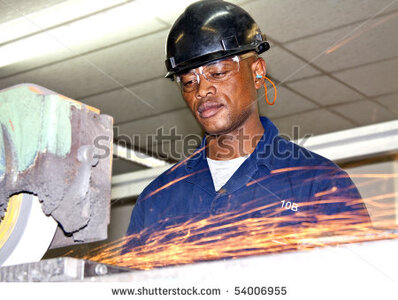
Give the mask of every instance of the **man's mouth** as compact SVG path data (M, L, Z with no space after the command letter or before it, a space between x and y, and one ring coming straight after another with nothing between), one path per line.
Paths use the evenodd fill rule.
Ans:
M223 106L222 104L215 102L211 101L207 101L199 106L198 108L198 112L201 118L209 118L215 115Z

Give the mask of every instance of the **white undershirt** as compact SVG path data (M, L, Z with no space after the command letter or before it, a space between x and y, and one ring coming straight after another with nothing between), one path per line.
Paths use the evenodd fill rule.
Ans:
M214 160L207 157L207 160L212 178L214 183L215 190L218 191L232 176L240 166L250 155L245 155L247 156L239 157L234 159L228 160Z

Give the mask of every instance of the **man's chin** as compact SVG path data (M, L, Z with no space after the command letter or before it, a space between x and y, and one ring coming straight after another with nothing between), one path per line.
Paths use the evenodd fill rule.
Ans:
M232 125L229 121L229 116L228 118L226 114L220 114L220 115L208 118L202 118L199 116L197 116L197 119L202 128L207 134L214 135L218 135L225 134L231 131L232 127Z
M204 126L202 123L202 127L206 134L211 135L216 135L214 136L226 134L230 132L231 130L230 126Z

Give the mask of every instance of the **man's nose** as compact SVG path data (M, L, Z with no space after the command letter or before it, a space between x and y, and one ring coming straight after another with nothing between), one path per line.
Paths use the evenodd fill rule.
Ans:
M208 80L205 76L204 74L199 74L198 87L197 86L196 97L199 98L204 98L209 95L212 94L214 95L216 93L216 89L213 83Z

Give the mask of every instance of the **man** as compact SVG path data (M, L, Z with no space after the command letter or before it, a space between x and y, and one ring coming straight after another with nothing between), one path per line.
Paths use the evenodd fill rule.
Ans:
M227 224L249 219L265 217L279 222L278 226L298 225L318 222L325 216L354 211L368 221L366 209L355 186L345 172L328 160L278 136L278 129L265 117L260 118L257 103L257 92L263 85L266 72L266 63L257 55L269 49L269 45L255 22L242 8L223 1L203 0L189 6L172 27L167 40L167 77L175 80L180 87L184 100L205 132L202 143L192 156L169 169L150 184L139 197L132 213L128 234L142 233L129 246L143 245L152 234L179 224L220 216L217 233L224 233L236 228Z

